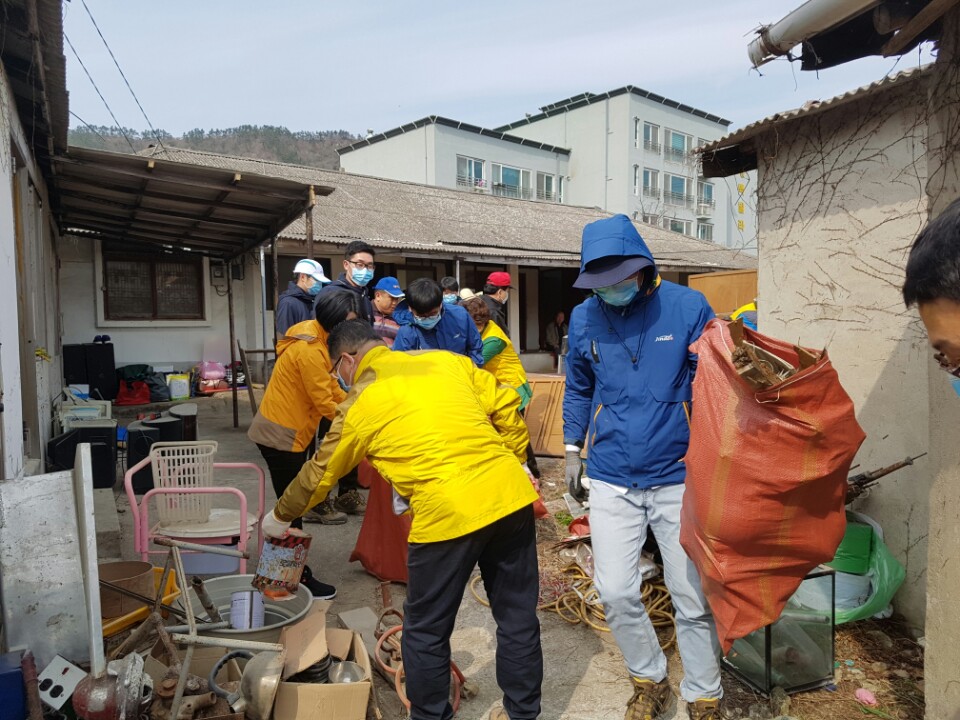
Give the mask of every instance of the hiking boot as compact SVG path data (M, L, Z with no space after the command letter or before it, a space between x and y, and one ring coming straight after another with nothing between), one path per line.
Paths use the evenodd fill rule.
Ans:
M327 525L338 525L347 523L347 518L345 514L336 510L331 499L319 504L305 514L303 517L304 522L313 523L321 523Z
M720 699L712 698L701 698L692 703L687 703L687 713L690 720L721 720Z
M672 693L668 680L665 679L658 683L648 680L640 680L633 678L634 694L628 702L624 720L657 720L663 712Z
M315 599L330 600L336 597L337 593L336 587L319 581L314 577L312 572L308 566L305 566L301 576L300 583L308 588Z
M339 494L334 501L334 508L349 515L363 515L365 511L366 500L358 490L354 489L344 493Z

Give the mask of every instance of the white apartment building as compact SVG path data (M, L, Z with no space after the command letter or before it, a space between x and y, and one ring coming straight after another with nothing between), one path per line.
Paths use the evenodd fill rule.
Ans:
M636 220L735 249L756 253L755 172L733 178L704 180L693 149L725 135L730 121L630 85L604 94L585 93L541 108L541 113L491 130L434 116L370 137L339 150L342 169L353 173L522 198L591 207L627 214Z
M383 133L374 135L339 150L341 167L352 173L401 181L421 183L439 187L458 188L512 198L563 203L570 155L570 149L550 145L531 138L523 138L436 116L431 116Z

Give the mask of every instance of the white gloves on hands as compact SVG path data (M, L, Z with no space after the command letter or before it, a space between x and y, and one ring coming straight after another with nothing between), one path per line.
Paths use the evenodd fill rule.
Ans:
M277 538L283 537L291 526L291 522L280 521L275 514L275 508L264 516L261 524L264 535L268 537Z

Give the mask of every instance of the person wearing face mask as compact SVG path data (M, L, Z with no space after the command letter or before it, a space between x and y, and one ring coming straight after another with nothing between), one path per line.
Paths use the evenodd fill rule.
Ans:
M510 273L497 271L490 273L483 288L482 297L487 306L491 318L503 331L509 335L509 331L505 306L509 298L509 291L512 287Z
M456 304L460 301L459 292L460 288L459 283L455 277L450 276L446 276L440 279L440 284L443 294L442 301L446 304Z
M312 451L319 424L322 418L333 419L337 405L347 396L334 377L327 343L330 331L338 324L358 316L359 301L354 293L342 289L321 294L317 301L315 318L292 326L277 345L277 361L261 402L247 433L249 439L256 443L267 465L276 495L280 497L304 464ZM307 567L301 580L317 598L331 599L337 591L333 586L318 581ZM331 512L323 523L342 524L347 518L341 513ZM294 523L301 529L303 519L299 515Z
M373 326L378 335L382 338L387 346L392 348L395 339L401 324L393 317L399 304L406 298L400 287L398 280L394 277L387 276L380 279L374 289L373 307L374 313L374 321Z
M482 341L472 318L460 305L443 303L441 287L432 279L421 278L412 282L407 289L406 298L413 324L404 325L399 329L393 347L394 351L435 349L446 350L470 357L479 368L483 366Z
M668 704L672 693L667 677L667 662L641 600L640 551L651 529L663 555L664 577L675 608L678 645L685 675L679 688L692 720L719 720L721 690L719 662L720 652L716 629L695 568L680 545L679 532L685 473L683 460L690 438L689 423L696 358L688 349L714 314L702 293L661 279L653 256L630 219L622 214L588 224L583 230L580 274L573 286L595 294L574 309L570 317L563 416L567 485L572 496L584 500L589 485L591 532L596 584L612 634L623 654L635 690L625 712L625 720L658 717ZM582 449L588 450L587 469L581 457Z
M351 390L338 408L333 426L316 453L261 522L265 536L280 537L305 508L322 501L339 477L365 457L396 492L395 513L409 512L410 524L402 652L411 720L448 720L454 716L450 701L450 640L466 586L478 566L496 624L496 679L503 693L503 707L495 707L488 715L489 720L533 720L540 716L543 661L537 609L539 578L533 503L538 497L523 466L530 437L518 412L520 396L464 357L444 352L402 353L389 351L374 331L360 321L344 322L329 335L334 371Z
M934 351L934 358L943 370L950 374L953 388L960 396L960 200L955 200L935 219L928 224L915 240L908 258L905 281L902 290L907 308L916 305L921 319L927 331L929 343Z
M319 263L310 259L301 259L294 268L294 280L289 283L288 289L279 296L275 314L275 321L277 337L282 338L290 327L313 317L313 308L316 297L325 285L330 283Z
M372 324L374 320L373 308L368 291L368 286L374 276L375 268L375 249L366 242L358 240L349 243L346 248L343 263L343 271L337 279L324 288L323 293L337 288L345 288L357 294L361 302L361 312L359 317Z

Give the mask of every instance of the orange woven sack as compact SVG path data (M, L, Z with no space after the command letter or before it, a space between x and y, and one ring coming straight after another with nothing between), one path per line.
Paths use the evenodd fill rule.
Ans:
M709 322L699 340L690 347L700 357L694 382L690 445L685 460L687 472L681 519L681 544L698 569L704 591L716 621L719 639L726 654L734 641L777 620L785 604L811 569L832 559L845 531L844 505L847 475L852 461L865 436L856 419L853 405L825 352L806 350L816 358L814 364L765 390L756 390L739 376L731 358L734 345L728 323L716 319ZM791 344L745 329L745 340L799 368L801 358Z

